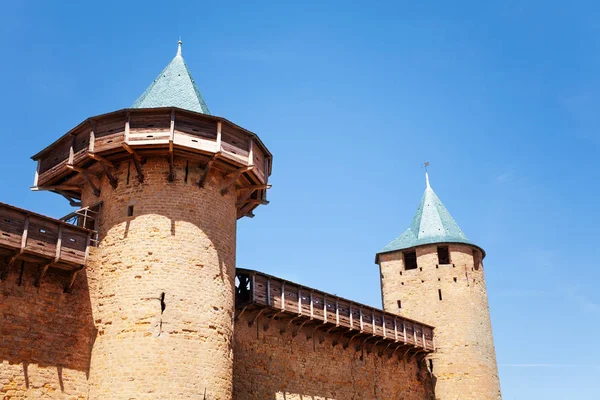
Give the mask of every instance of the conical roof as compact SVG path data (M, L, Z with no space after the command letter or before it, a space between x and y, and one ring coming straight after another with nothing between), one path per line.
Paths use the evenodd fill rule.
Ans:
M179 41L177 54L173 59L135 102L131 108L147 108L176 107L205 114L210 115L208 108L201 95L181 54L181 41Z
M377 254L383 253L411 248L422 245L436 243L462 243L480 247L470 242L439 198L430 186L428 177L426 178L427 185L418 208L414 216L410 227L401 235L392 241Z

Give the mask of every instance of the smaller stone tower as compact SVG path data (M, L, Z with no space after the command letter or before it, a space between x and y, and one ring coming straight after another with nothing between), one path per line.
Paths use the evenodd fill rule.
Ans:
M430 367L434 376L436 400L496 400L501 398L500 389L482 261L485 256L483 249L469 241L431 187L426 173L426 189L411 225L405 232L382 249L376 256L376 262L380 267L384 310L427 323L435 327L436 352L429 356Z

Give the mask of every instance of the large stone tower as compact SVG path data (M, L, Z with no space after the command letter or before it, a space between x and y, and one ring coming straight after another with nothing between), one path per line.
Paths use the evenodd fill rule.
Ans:
M435 326L436 352L429 356L429 365L434 376L436 400L496 400L501 398L500 389L482 261L486 254L482 249L468 240L430 186L428 177L425 191L411 225L405 232L382 249L375 258L380 267L384 310L427 323Z
M32 159L39 161L34 188L60 193L95 218L80 222L97 232L97 247L91 249L87 274L95 326L97 331L90 362L90 399L148 398L232 399L234 287L236 240L236 220L251 213L260 204L265 204L272 156L256 135L220 117L211 116L182 57L180 41L177 54L131 108L89 118Z

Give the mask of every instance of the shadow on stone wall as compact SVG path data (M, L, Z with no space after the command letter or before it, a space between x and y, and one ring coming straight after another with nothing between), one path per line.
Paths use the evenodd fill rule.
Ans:
M42 384L47 391L65 391L65 383L62 376L66 369L85 373L85 377L81 376L82 380L88 380L92 347L96 336L85 269L79 272L71 293L63 293L64 286L71 274L63 271L50 269L43 279L39 288L33 286L39 266L27 263L22 266L19 262L4 281L0 282L0 379L0 394L7 382L19 382L15 389L25 391L30 388L31 380L43 380ZM58 381L47 381L50 376Z

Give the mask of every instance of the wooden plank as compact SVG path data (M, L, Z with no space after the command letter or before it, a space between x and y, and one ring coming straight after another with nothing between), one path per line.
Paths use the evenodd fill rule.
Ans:
M55 257L54 262L58 262L60 258L61 254L62 244L62 236L63 226L61 225L59 225L58 230L58 236L56 246L56 253Z
M267 305L271 306L271 280L269 277L267 280Z

